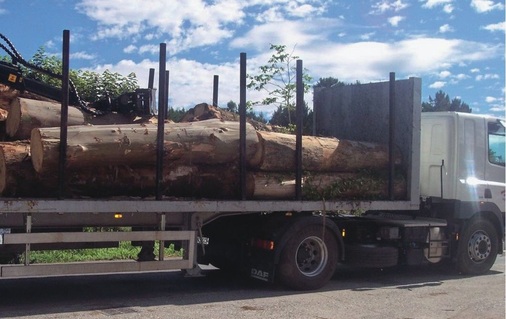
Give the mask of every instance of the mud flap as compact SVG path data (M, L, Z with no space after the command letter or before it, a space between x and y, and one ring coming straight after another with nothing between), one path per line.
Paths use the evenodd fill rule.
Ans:
M267 282L274 282L275 275L274 254L269 251L265 251L258 249L252 249L250 261L249 266L249 276L253 278Z

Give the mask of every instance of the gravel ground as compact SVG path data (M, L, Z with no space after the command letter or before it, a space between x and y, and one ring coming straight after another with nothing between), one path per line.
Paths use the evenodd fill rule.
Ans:
M208 319L243 318L277 318L281 319L308 318L320 319L343 318L349 319L358 318L457 318L461 319L472 318L486 319L505 318L505 258L503 254L497 260L491 271L483 276L469 277L458 275L452 271L433 267L403 268L376 270L340 269L329 284L317 291L301 292L287 290L282 287L232 275L213 269L206 269L204 278L185 278L178 272L125 275L113 275L34 279L0 280L0 318L83 318L87 319L118 318L146 319L151 318L204 318Z

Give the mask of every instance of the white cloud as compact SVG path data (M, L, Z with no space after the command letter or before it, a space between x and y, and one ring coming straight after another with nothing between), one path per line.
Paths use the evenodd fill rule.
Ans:
M454 1L452 0L420 0L421 2L425 2L424 3L422 6L422 7L431 9L438 6L447 5L452 3Z
M78 10L97 22L98 30L94 39L134 37L145 31L159 36L164 35L168 36L171 44L177 44L180 51L199 46L218 43L222 40L230 37L232 33L229 27L239 25L245 15L243 11L244 5L241 0L218 0L209 5L207 1L199 0L175 1L168 2L164 0L151 0L147 6L144 0L121 0L113 1L91 0L83 0L77 6Z
M399 23L400 22L405 19L404 17L400 16L396 16L388 18L388 21L392 26L397 27Z
M496 10L504 10L504 4L499 2L495 2L491 0L471 0L471 7L477 11L478 13L482 13L491 11Z
M270 22L278 21L282 21L283 19L283 13L281 12L279 7L272 7L256 15L256 21L263 23Z
M372 37L377 33L373 32L369 32L371 33L368 33L360 35L360 39L364 41L367 41L371 39L371 37Z
M96 58L96 56L92 54L90 54L82 51L80 52L75 52L70 54L70 58L73 59L91 60Z
M369 12L372 14L381 14L390 11L397 12L408 7L408 4L405 3L401 0L397 0L393 1L389 0L383 0L377 2L372 5L372 10Z
M288 12L289 16L296 17L308 17L312 15L317 15L322 13L323 11L323 7L316 7L309 4L300 4L296 2L293 1L288 3L287 10L287 14Z
M451 76L451 72L449 71L443 71L439 73L439 77L442 78L446 78L450 76Z
M134 45L129 45L123 49L123 52L126 53L132 53L136 51L137 49L138 48Z
M349 44L321 43L316 51L314 48L305 48L301 51L299 46L297 54L302 57L305 63L311 71L321 77L334 76L345 82L354 82L358 80L364 82L385 79L391 70L401 74L415 74L419 76L431 74L435 72L439 73L442 68L445 70L454 65L489 59L502 53L499 47L489 47L480 43L458 40L431 38L417 38L391 43L369 42L347 43ZM331 57L331 59L321 59L322 54ZM438 50L432 50L437 46Z
M341 23L340 20L324 19L321 18L310 21L282 21L262 24L254 26L245 34L241 37L237 37L230 42L231 48L241 48L252 47L260 51L264 50L269 47L269 44L284 44L289 48L291 47L304 45L309 47L321 41L324 41L329 34L338 30Z
M435 89L439 89L443 88L446 84L446 82L442 81L437 81L429 85L429 88Z
M95 40L110 38L126 39L139 37L141 33L147 33L150 41L156 38L163 39L170 46L172 54L194 48L215 45L234 36L236 31L244 22L247 17L254 17L257 21L266 23L283 21L287 19L314 18L326 12L326 2L318 0L289 1L285 0L254 0L250 1L236 0L219 0L210 2L206 0L188 0L184 1L150 0L148 6L144 0L118 0L114 1L92 0L82 0L77 6L78 10L97 22L99 28L93 38Z
M451 4L447 4L443 6L443 11L446 13L451 14L454 10L454 6Z
M445 24L441 26L440 25L439 32L442 33L446 33L454 31L454 30L449 24Z
M485 98L485 102L489 104L489 110L492 112L502 112L502 117L504 117L506 109L506 105L505 102L504 97L496 97L488 96Z
M476 76L476 80L478 81L494 79L498 79L501 77L497 74L490 74L491 73L487 74L481 75Z
M505 32L506 30L506 24L505 21L494 24L490 24L486 26L482 27L482 29L483 29L494 32L496 31L500 31Z

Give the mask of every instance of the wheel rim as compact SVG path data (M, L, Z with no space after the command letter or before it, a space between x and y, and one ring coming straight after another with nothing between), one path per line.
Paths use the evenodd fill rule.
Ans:
M300 244L297 250L296 254L296 258L297 266L300 272L306 276L311 277L319 275L324 269L327 263L328 255L327 248L323 240L315 236L311 236L303 240Z
M474 233L470 238L468 244L468 252L469 256L473 261L477 262L481 262L485 260L490 256L492 247L491 241L487 233L483 231L479 230Z

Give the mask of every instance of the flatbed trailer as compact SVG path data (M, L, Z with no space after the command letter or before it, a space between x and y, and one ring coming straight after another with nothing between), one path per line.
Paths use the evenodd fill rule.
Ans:
M421 80L417 78L397 81L393 72L388 82L366 84L316 90L314 100L315 134L389 145L390 150L398 149L403 159L401 168L393 166L391 154L389 169L389 199L304 200L301 195L302 186L302 123L298 121L296 133L297 138L295 182L296 196L293 200L252 200L243 196L235 200L168 198L158 194L152 198L123 198L93 199L1 198L0 203L0 252L25 253L21 264L0 264L0 278L5 278L100 273L156 271L182 268L188 275L200 276L200 264L212 264L220 269L243 272L254 278L271 282L276 281L295 289L318 289L332 277L339 263L362 267L388 267L453 261L462 273L481 274L489 270L502 246L504 235L504 198L497 198L504 195L504 178L493 183L482 178L479 188L463 181L461 193L469 194L478 190L484 194L477 197L442 196L449 184L444 181L446 165L430 164L428 179L420 177L424 171L421 151L428 142L421 137ZM31 250L76 247L108 247L121 241L160 242L156 260L116 261L53 264L30 264ZM241 141L245 141L246 87L246 54L241 54L240 95ZM402 198L393 198L392 179L395 174L400 174L406 179L406 195ZM159 104L161 110L165 97L165 53L161 44ZM184 249L182 258L165 258L163 248L168 243L176 243ZM83 232L84 227L131 227L131 231L115 232ZM504 137L504 122L487 118L484 123L495 123L492 135ZM439 145L434 152L435 162L441 159L450 166L448 156ZM302 86L297 85L297 108L300 113L304 104ZM244 142L239 146L241 178L244 182ZM494 172L504 172L504 161L492 164ZM441 190L441 194L421 192L421 186ZM159 146L156 170L160 170L163 155ZM159 132L163 132L164 113L159 113ZM302 62L297 61L298 79L301 84ZM476 144L489 140L483 132ZM463 179L455 174L450 177L454 182ZM489 156L476 153L474 158ZM67 128L62 122L62 132ZM64 176L64 166L59 173Z

